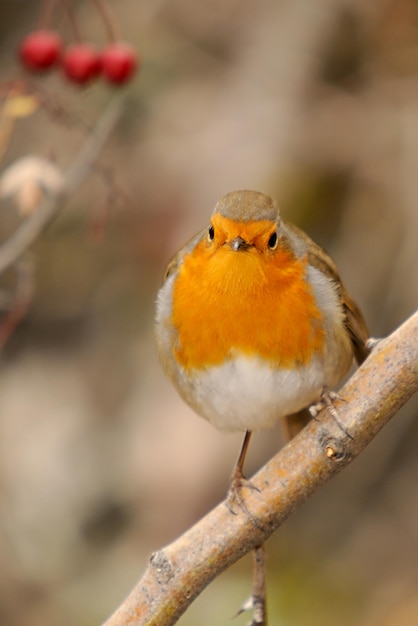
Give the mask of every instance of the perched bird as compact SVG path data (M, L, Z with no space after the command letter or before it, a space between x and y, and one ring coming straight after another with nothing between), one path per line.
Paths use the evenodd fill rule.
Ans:
M170 263L157 302L156 335L160 358L164 369L185 401L197 412L219 429L229 431L245 431L244 441L231 478L228 502L236 500L254 524L258 524L246 507L240 488L245 482L243 466L252 431L273 426L281 417L290 436L305 423L307 408L323 399L336 417L329 392L340 382L351 366L354 358L360 363L368 356L368 332L360 311L343 286L335 265L326 252L299 229L282 221L276 204L268 195L254 191L245 190L228 193L217 203L208 226L180 250ZM254 608L253 626L267 623L265 589L264 547L259 545L254 551L254 585L252 599L244 604L242 610Z
M251 432L273 426L277 421L320 401L326 390L335 388L350 368L354 357L360 364L368 354L366 325L357 306L344 288L335 265L326 252L299 229L283 221L273 198L255 191L244 190L228 193L216 204L209 225L180 250L170 263L157 301L156 334L159 354L164 370L186 402L198 413L219 429L227 431L245 431L246 436L231 482L233 488L238 487L243 478L243 464Z

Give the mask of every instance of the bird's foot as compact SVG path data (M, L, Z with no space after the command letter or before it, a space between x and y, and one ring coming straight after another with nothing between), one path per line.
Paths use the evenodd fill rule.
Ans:
M317 421L317 417L320 411L326 408L344 434L351 439L354 439L341 423L338 412L334 404L335 401L337 400L345 402L346 400L341 396L337 393L324 388L321 394L321 398L319 402L309 407L309 411L313 419Z
M240 467L236 466L232 474L229 488L226 500L226 506L233 515L237 515L236 506L237 506L246 514L248 518L255 527L262 530L262 526L249 510L246 504L243 492L244 489L248 489L260 492L260 489L243 475Z

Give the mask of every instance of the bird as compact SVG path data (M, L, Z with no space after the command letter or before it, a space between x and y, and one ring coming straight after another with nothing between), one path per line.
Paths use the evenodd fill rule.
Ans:
M158 352L163 369L183 399L194 411L220 430L244 432L244 440L231 476L227 501L233 513L232 501L236 500L256 525L241 494L243 485L252 486L243 474L244 463L252 432L273 427L280 419L289 437L306 423L307 407L314 415L318 406L327 406L338 421L333 405L333 391L351 368L354 358L360 365L369 354L368 330L360 309L344 287L335 264L328 254L303 231L282 219L279 208L273 198L258 191L240 190L227 193L216 204L209 223L178 252L168 265L163 284L157 296L155 331ZM264 615L266 598L254 593L253 603Z
M355 359L360 365L368 355L368 330L360 310L343 285L335 264L327 253L302 230L282 220L279 209L273 199L264 193L250 190L228 192L217 202L208 225L185 245L169 263L163 284L157 296L155 332L159 356L164 370L186 403L196 412L220 430L251 432L271 427L279 420L320 402L326 390L335 388L347 373ZM244 462L241 458L237 479Z

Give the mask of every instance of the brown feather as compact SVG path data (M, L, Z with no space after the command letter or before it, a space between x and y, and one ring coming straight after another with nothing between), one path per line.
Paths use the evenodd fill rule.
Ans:
M353 346L354 356L359 366L366 359L370 352L367 346L367 341L369 337L367 326L359 308L352 298L346 290L342 282L335 264L326 251L301 230L291 224L286 224L285 228L290 234L294 233L295 235L303 240L309 264L330 278L335 284L345 316L345 325Z

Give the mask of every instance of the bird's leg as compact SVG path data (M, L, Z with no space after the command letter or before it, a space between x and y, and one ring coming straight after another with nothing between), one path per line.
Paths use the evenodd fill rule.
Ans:
M231 475L230 484L230 491L236 491L240 489L243 485L249 482L245 477L243 471L245 460L249 445L252 433L247 430L245 434L242 446L237 460Z
M325 386L321 393L320 401L308 408L309 412L312 418L316 420L319 412L325 408L326 408L344 434L351 439L353 439L352 435L346 430L340 421L338 412L334 404L335 400L345 401L345 399L337 393L329 390ZM382 339L374 338L370 337L366 343L366 347L369 352L371 352L381 343Z
M244 476L243 469L247 452L251 437L251 431L246 431L244 439L238 458L231 475L229 489L226 501L228 507L231 513L235 514L233 507L234 502L238 503L241 509L245 511L253 523L255 520L247 508L242 493L242 488L245 487L259 491L259 489ZM260 525L254 524L258 527Z

